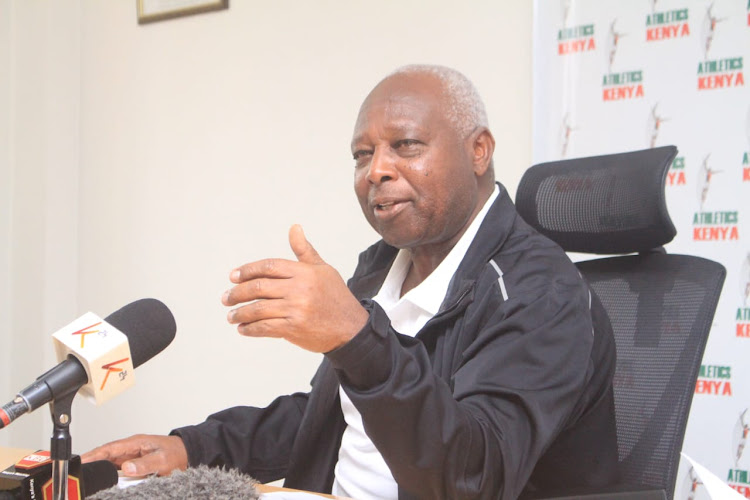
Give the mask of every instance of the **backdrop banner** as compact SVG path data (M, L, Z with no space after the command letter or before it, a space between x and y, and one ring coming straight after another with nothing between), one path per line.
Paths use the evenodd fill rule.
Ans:
M750 498L750 376L750 102L749 71L744 64L750 64L750 0L535 0L534 11L533 163L650 148L672 144L680 149L667 177L667 204L678 233L666 251L702 256L722 263L727 269L727 276L696 386L683 451L746 497ZM688 463L682 461L677 479L675 499L709 498L703 486Z

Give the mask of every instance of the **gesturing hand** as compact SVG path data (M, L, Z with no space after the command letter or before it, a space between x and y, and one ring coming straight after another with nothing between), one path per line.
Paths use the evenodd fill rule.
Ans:
M108 443L83 454L81 458L84 463L100 460L107 460L120 467L125 476L141 476L156 473L160 475L168 475L175 469L185 470L188 465L187 453L182 439L176 436L140 435L136 435L131 437Z
M360 331L367 321L368 313L351 293L337 271L323 260L308 241L299 225L293 225L289 232L289 243L298 261L279 259L266 259L246 264L232 271L229 279L236 285L224 294L222 301L226 306L243 305L228 312L228 322L238 325L239 334L255 337L280 337L312 352L328 352L344 344Z

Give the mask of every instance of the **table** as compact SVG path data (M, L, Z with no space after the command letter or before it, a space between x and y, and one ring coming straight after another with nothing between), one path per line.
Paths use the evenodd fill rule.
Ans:
M297 490L269 485L263 484L256 485L257 490L261 493L267 493L284 491L289 492L298 492L301 490ZM324 498L342 500L352 500L348 497L344 497L326 494L318 493L312 493L315 495Z
M33 452L35 450L29 450L13 448L8 448L0 447L0 470L3 470L12 465L20 458Z

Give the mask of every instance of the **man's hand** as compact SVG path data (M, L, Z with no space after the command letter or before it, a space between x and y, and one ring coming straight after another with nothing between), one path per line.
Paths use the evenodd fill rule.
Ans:
M293 225L289 233L290 245L298 260L268 259L246 264L232 271L230 278L236 285L224 294L222 301L226 306L245 304L229 312L228 321L233 324L238 324L238 331L243 335L255 337L280 337L312 352L328 352L344 344L359 332L367 322L368 313L351 293L338 272L324 261L308 241L299 225Z
M177 436L136 435L127 438L109 443L96 448L84 454L81 458L84 463L100 460L108 460L119 467L125 476L143 476L155 473L161 476L168 475L175 469L185 470L189 464L186 449L181 438Z

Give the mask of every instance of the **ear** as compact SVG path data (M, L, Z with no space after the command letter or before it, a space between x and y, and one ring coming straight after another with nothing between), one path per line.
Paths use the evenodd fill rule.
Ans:
M491 163L495 146L495 141L490 131L484 127L479 127L471 136L471 151L474 168L474 172L479 178L485 174Z

